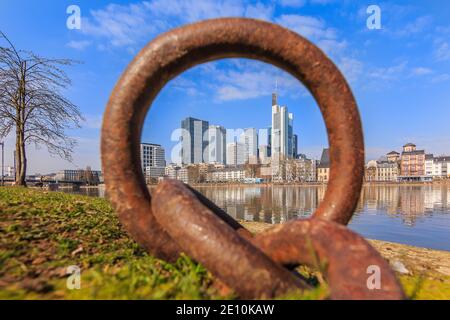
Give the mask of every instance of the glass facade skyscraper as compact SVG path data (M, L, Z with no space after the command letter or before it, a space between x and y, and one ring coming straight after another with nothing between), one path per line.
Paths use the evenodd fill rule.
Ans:
M186 119L182 120L181 125L182 133L181 138L182 146L181 153L182 163L185 164L204 163L208 162L206 149L208 144L208 138L207 133L209 126L209 122L197 119L191 117L187 117Z
M226 164L226 129L222 126L210 125L208 131L208 145L206 149L207 158L209 163L215 163Z
M258 161L258 134L256 129L254 128L246 128L242 134L240 136L240 141L245 147L245 162L251 163L252 164L256 164Z

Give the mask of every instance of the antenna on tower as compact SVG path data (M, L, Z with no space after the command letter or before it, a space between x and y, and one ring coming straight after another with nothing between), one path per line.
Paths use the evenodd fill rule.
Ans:
M278 82L276 78L275 81L275 90L272 94L272 106L279 104L277 102L277 96L278 86Z

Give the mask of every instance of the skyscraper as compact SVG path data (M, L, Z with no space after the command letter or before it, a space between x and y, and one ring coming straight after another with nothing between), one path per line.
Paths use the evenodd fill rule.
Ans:
M159 177L164 175L165 165L166 165L165 158L165 152L161 145L149 143L141 143L140 147L141 167L145 175L153 177Z
M266 164L270 163L270 151L269 153L270 147L267 145L261 145L260 147L259 145L259 150L258 155L259 153L259 160L261 164Z
M293 155L293 114L288 112L287 106L281 106L276 104L272 106L272 115L271 150L272 156L287 158L291 158ZM272 98L272 102L277 102L276 94L273 94L276 96Z
M294 143L293 124L293 115L292 113L288 113L288 148L287 157L290 158L294 157Z
M246 152L245 144L240 142L235 142L231 143L227 143L227 149L226 164L229 165L235 165L233 166L245 164L245 150Z
M206 149L207 158L209 163L217 163L226 164L226 129L222 126L210 125L208 131L208 145Z
M252 164L256 164L258 161L258 137L257 130L254 128L247 128L243 130L245 131L240 135L240 141L245 147L245 162L251 163Z
M293 157L296 158L298 157L298 136L299 135L295 134L293 136Z
M208 162L208 160L204 154L207 147L208 141L207 132L209 125L208 121L199 120L191 117L187 117L186 119L182 120L181 124L182 132L181 141L182 139L182 147L181 154L183 164L188 164Z

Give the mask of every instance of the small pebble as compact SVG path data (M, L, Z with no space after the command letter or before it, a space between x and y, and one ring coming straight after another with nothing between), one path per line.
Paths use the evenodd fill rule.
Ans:
M391 264L392 268L397 272L404 274L408 274L409 272L409 271L401 261L395 260L396 261L392 261Z

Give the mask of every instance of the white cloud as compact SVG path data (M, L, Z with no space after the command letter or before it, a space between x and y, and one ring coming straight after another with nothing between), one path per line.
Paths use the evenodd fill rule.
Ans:
M104 8L91 11L89 17L83 19L82 32L86 35L107 39L111 45L117 47L142 45L142 42L147 42L157 34L181 25L201 20L220 17L243 16L271 21L274 9L273 5L265 5L261 2L246 4L241 0L222 1L212 0L150 0L127 5L109 4Z
M407 66L407 61L404 61L396 65L388 67L374 68L373 68L369 74L369 77L373 78L373 79L386 81L389 80L396 80L400 79Z
M434 77L433 77L431 81L433 82L431 83L438 83L445 82L450 80L450 74L446 73L438 75Z
M318 4L322 5L329 4L335 2L335 0L310 0L308 1L312 4Z
M182 23L198 21L199 20L220 17L239 16L243 16L245 11L245 6L242 1L236 0L221 1L207 0L154 0L152 1L145 1L144 3L147 9L156 17L175 17L181 20Z
M422 67L412 68L412 74L415 75L419 76L432 74L433 72L434 71L428 68Z
M182 91L190 96L196 96L201 94L201 90L197 90L197 84L193 81L189 79L188 79L182 75L181 75L176 78L170 81L167 86L169 88L174 88L174 89Z
M66 44L66 46L77 50L83 50L89 46L90 46L92 42L87 40L76 41L72 40Z
M435 56L436 60L441 61L443 61L450 60L450 47L448 42L441 42L435 52Z
M363 72L363 63L357 59L344 57L339 61L338 66L339 68L349 82L352 83L356 82L360 77Z
M298 8L304 6L306 2L305 0L281 0L280 3L281 6L288 7L293 7Z
M278 82L278 92L282 95L289 91L293 97L307 92L295 78L283 71L273 66L256 61L246 60L234 60L231 66L229 65L224 68L218 68L216 64L210 64L207 68L203 69L206 78L210 79L214 84L210 86L217 101L241 100L255 98L269 95L275 89L275 82Z
M337 29L327 27L325 22L321 19L315 17L291 14L287 15L282 15L274 21L296 32L314 43L334 59L338 60L347 46L347 41L338 39Z
M411 22L406 24L403 28L401 27L396 30L394 30L394 34L398 36L409 36L413 34L422 33L428 29L432 24L433 20L431 16L420 16L415 19L415 20Z
M145 35L153 35L158 29L158 22L152 20L148 12L145 2L142 3L126 5L110 4L103 9L90 11L92 17L84 18L81 30L83 34L107 38L113 46L125 46L135 44L139 39Z
M101 9L91 11L89 16L83 22L83 33L106 41L96 43L96 47L105 50L111 47L123 47L131 54L156 35L162 32L183 24L205 19L228 16L243 16L273 21L293 30L312 41L334 59L343 69L350 81L356 79L361 71L362 63L354 59L346 59L345 54L347 43L344 39L339 39L337 30L328 26L324 20L310 16L291 14L274 17L274 3L264 4L260 2L246 2L242 0L225 1L201 0L149 0L127 5L110 4ZM279 77L280 89L284 84L286 89L294 88L292 78L272 71L278 69L258 68L236 65L233 70L218 70L210 74L216 82L213 89L216 100L249 99L270 93L274 86L275 76ZM187 81L187 78L180 77L170 84L176 89L181 90L189 95L197 95L201 90L196 90L196 85ZM285 1L281 5L290 6L302 6L304 1ZM300 94L304 95L306 91L297 90ZM212 87L211 83L205 83L206 86Z
M253 18L258 19L269 21L272 19L274 9L273 6L266 6L258 2L254 5L248 5L245 11L245 16L249 18Z
M296 32L305 37L310 38L317 40L324 39L336 39L336 31L331 28L327 28L324 21L315 17L298 15L294 14L285 14L287 15L282 15L276 19L276 22Z
M225 72L224 76L219 77L222 84L219 85L217 89L217 99L222 101L231 100L236 100L254 98L270 94L274 90L275 84L275 79L277 79L279 87L284 91L287 89L293 89L294 84L295 82L299 88L300 84L293 79L288 79L287 75L283 75L277 74L276 70L271 71L267 70L262 71L235 71Z

